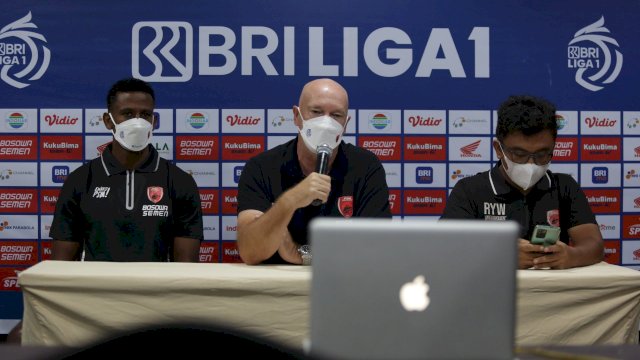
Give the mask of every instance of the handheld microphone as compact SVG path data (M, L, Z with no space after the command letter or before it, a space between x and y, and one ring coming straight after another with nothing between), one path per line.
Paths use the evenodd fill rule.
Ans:
M321 144L316 148L317 155L316 168L316 172L320 174L328 174L328 162L332 152L332 150L329 146L325 144ZM322 200L317 199L312 202L312 206L318 206L322 204Z

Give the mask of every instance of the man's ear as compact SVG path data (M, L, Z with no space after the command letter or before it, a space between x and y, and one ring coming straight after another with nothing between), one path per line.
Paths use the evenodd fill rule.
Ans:
M499 142L497 139L494 139L492 143L494 150L496 153L497 157L501 160L504 155L504 154L501 149Z
M299 106L295 105L292 107L294 124L298 129L302 129L302 121L303 121L300 115L300 111Z
M103 113L102 119L105 126L108 130L112 131L114 127L113 123L108 112L104 112L106 113Z

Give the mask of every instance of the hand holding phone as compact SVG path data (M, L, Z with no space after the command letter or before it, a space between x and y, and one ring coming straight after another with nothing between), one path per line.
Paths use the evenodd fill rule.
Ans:
M532 244L547 246L555 244L559 239L560 232L560 228L558 227L543 225L536 225L533 232L531 240Z

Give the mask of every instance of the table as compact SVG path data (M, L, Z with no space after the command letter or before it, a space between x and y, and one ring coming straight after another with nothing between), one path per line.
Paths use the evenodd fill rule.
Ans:
M24 297L23 345L83 346L136 326L181 322L224 324L300 349L308 335L311 268L291 265L268 265L173 263L124 263L43 261L20 273L19 281ZM565 345L588 345L637 344L640 313L640 272L623 267L600 263L592 266L565 270L518 270L517 324L516 344L523 346L542 344Z
M555 344L562 345L621 344L638 343L640 311L640 272L627 268L601 262L591 266L562 270L518 270L518 282L516 344L524 345Z

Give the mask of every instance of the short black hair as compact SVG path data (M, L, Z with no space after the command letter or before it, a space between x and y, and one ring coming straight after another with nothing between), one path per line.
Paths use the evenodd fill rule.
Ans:
M536 134L545 130L550 130L555 140L558 128L556 117L556 109L554 105L545 99L529 95L512 95L500 105L498 112L498 119L496 129L496 137L501 142L511 133L521 132L523 135L528 136Z
M110 110L112 105L116 98L117 93L124 92L141 92L149 94L152 98L155 105L155 95L154 91L150 85L146 82L142 80L135 78L131 77L122 79L113 84L109 91L107 95L107 109Z

